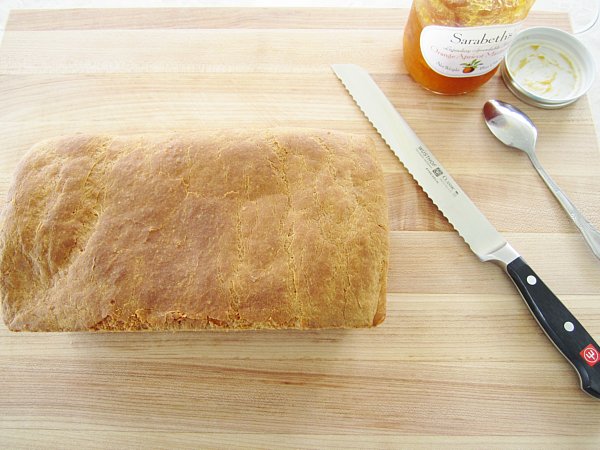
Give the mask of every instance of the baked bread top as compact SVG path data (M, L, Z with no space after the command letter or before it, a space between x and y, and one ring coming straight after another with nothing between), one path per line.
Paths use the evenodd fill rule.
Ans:
M264 130L223 130L186 134L122 136L67 136L45 141L34 146L19 165L2 214L4 222L0 234L0 290L3 318L10 330L62 331L89 330L133 330L370 327L384 319L388 254L388 224L383 178L372 141L368 138L331 131L283 128Z

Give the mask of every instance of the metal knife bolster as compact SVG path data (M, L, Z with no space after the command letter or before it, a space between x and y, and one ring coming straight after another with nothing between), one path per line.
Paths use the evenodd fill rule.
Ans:
M493 261L502 266L517 288L538 323L555 346L578 372L582 390L600 400L600 347L580 323L490 223L416 135L365 70L355 65L332 65L333 69L362 111L419 185L482 261Z
M485 255L477 255L481 261L490 261L494 262L499 265L506 270L509 264L513 262L521 256L507 241L502 247Z

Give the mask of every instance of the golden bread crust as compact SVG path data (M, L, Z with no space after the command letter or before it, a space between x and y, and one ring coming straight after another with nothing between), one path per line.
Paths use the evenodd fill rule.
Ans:
M47 331L300 328L369 327L384 319L388 254L388 223L383 178L372 141L365 137L321 130L280 128L260 131L228 130L190 134L123 136L73 136L56 138L37 144L20 163L3 212L4 225L0 234L0 293L4 321L11 330Z

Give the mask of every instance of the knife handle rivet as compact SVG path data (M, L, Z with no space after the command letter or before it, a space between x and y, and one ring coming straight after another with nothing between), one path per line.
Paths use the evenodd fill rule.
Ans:
M569 321L568 321L564 323L564 328L567 332L571 332L573 331L575 327L573 323Z
M526 279L527 283L532 286L536 284L537 280L535 276L531 275L529 275Z

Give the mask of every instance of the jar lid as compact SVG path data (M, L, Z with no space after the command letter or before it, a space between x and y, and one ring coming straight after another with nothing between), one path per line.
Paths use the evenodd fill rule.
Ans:
M593 83L596 71L593 57L587 48L571 34L555 28L545 27L533 27L520 32L513 42L504 58L501 69L502 78L508 88L514 95L530 105L548 109L561 108L574 102L586 93Z

